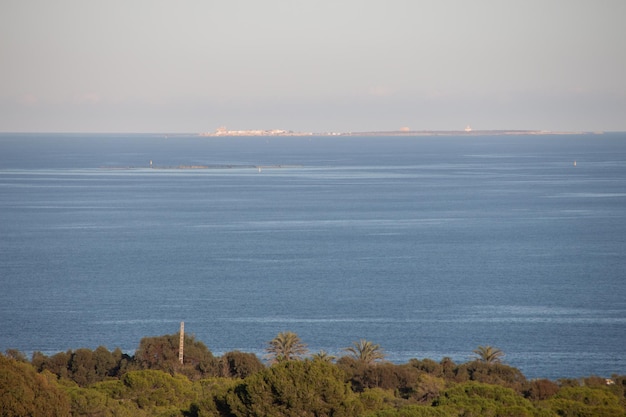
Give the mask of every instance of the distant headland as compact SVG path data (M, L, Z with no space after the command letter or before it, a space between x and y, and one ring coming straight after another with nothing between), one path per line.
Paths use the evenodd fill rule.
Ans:
M282 136L461 136L510 135L562 135L585 134L602 134L605 132L599 131L594 132L580 131L560 131L538 130L475 130L468 126L462 130L412 130L408 128L402 128L398 130L384 131L366 131L344 132L306 132L278 129L274 129L264 130L260 129L252 130L231 130L221 127L212 132L200 133L200 136L213 137L233 137L244 136L248 137L253 136L267 137Z

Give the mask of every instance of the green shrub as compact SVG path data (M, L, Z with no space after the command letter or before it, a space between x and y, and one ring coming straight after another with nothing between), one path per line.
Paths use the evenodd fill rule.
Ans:
M258 357L252 353L246 353L238 351L231 351L233 352L228 352L221 357L220 362L220 376L238 378L242 379L264 369L265 367Z
M544 400L549 398L555 395L560 389L558 384L546 379L539 379L528 382L523 392L525 397L534 400Z
M192 388L192 384L184 375L171 375L162 371L152 370L144 370L142 371L133 371L128 373L123 377L122 382L125 388L124 393L124 398L132 400L141 408L176 406L186 407L191 401L195 400L196 396Z
M542 414L541 410L535 409L531 402L520 395L511 389L500 386L474 382L467 382L455 386L443 392L439 398L435 400L434 405L450 412L453 411L464 417L532 417Z
M341 416L354 415L359 406L357 399L344 381L344 375L336 366L322 361L284 361L276 364L243 380L240 384L228 391L218 406L228 414L236 417L255 416L293 417L307 415L320 417L327 416Z
M435 408L430 406L410 405L405 407L393 409L389 408L365 415L364 417L457 417L458 415L455 411L445 410L442 408Z
M136 365L141 369L149 369L160 370L171 374L180 373L185 375L190 379L194 380L218 375L218 361L209 350L202 342L195 340L195 336L185 334L184 339L184 355L182 366L179 361L179 334L174 334L155 337L146 337L141 339L139 346L135 354L135 359Z
M511 388L520 393L523 391L523 387L526 385L527 381L525 377L519 369L499 363L486 363L479 361L473 361L458 366L456 370L458 381L463 382L466 380L479 382L488 384L499 385Z
M70 411L70 403L67 394L61 390L51 373L38 374L32 365L8 358L0 353L0 416L5 417L11 417L32 416L45 417L68 416Z
M626 413L623 402L620 398L605 387L564 387L553 397L545 402L548 408L552 410L562 417L591 417L595 416L612 417L624 417Z

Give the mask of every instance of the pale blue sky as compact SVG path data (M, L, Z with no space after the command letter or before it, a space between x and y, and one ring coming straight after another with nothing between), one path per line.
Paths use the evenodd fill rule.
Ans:
M277 128L314 132L413 129L462 129L468 124L477 129L626 130L626 0L221 0L0 0L0 131L193 132L212 131L221 125L232 129Z

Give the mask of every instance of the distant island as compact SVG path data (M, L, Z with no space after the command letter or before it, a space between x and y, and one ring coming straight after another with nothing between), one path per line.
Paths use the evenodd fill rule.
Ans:
M297 132L289 130L276 129L264 130L260 129L252 130L229 130L224 127L220 127L213 132L201 133L200 136L219 137L246 136L310 136L314 133L302 132Z
M285 136L474 136L497 135L562 135L585 134L602 134L605 132L567 131L527 130L474 130L468 126L462 130L412 130L408 128L403 128L399 130L385 131L334 132L303 132L280 129L271 129L265 130L261 129L247 130L230 130L224 127L220 127L213 132L208 132L200 133L200 136L213 137L223 137L258 136L262 137Z

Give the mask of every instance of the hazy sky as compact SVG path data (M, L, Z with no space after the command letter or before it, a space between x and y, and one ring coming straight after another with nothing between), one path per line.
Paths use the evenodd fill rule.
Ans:
M626 130L626 0L115 0L0 0L0 131L68 131L193 132L212 131L221 125L231 129L278 128L313 132L413 129L462 129L469 124L475 129Z

